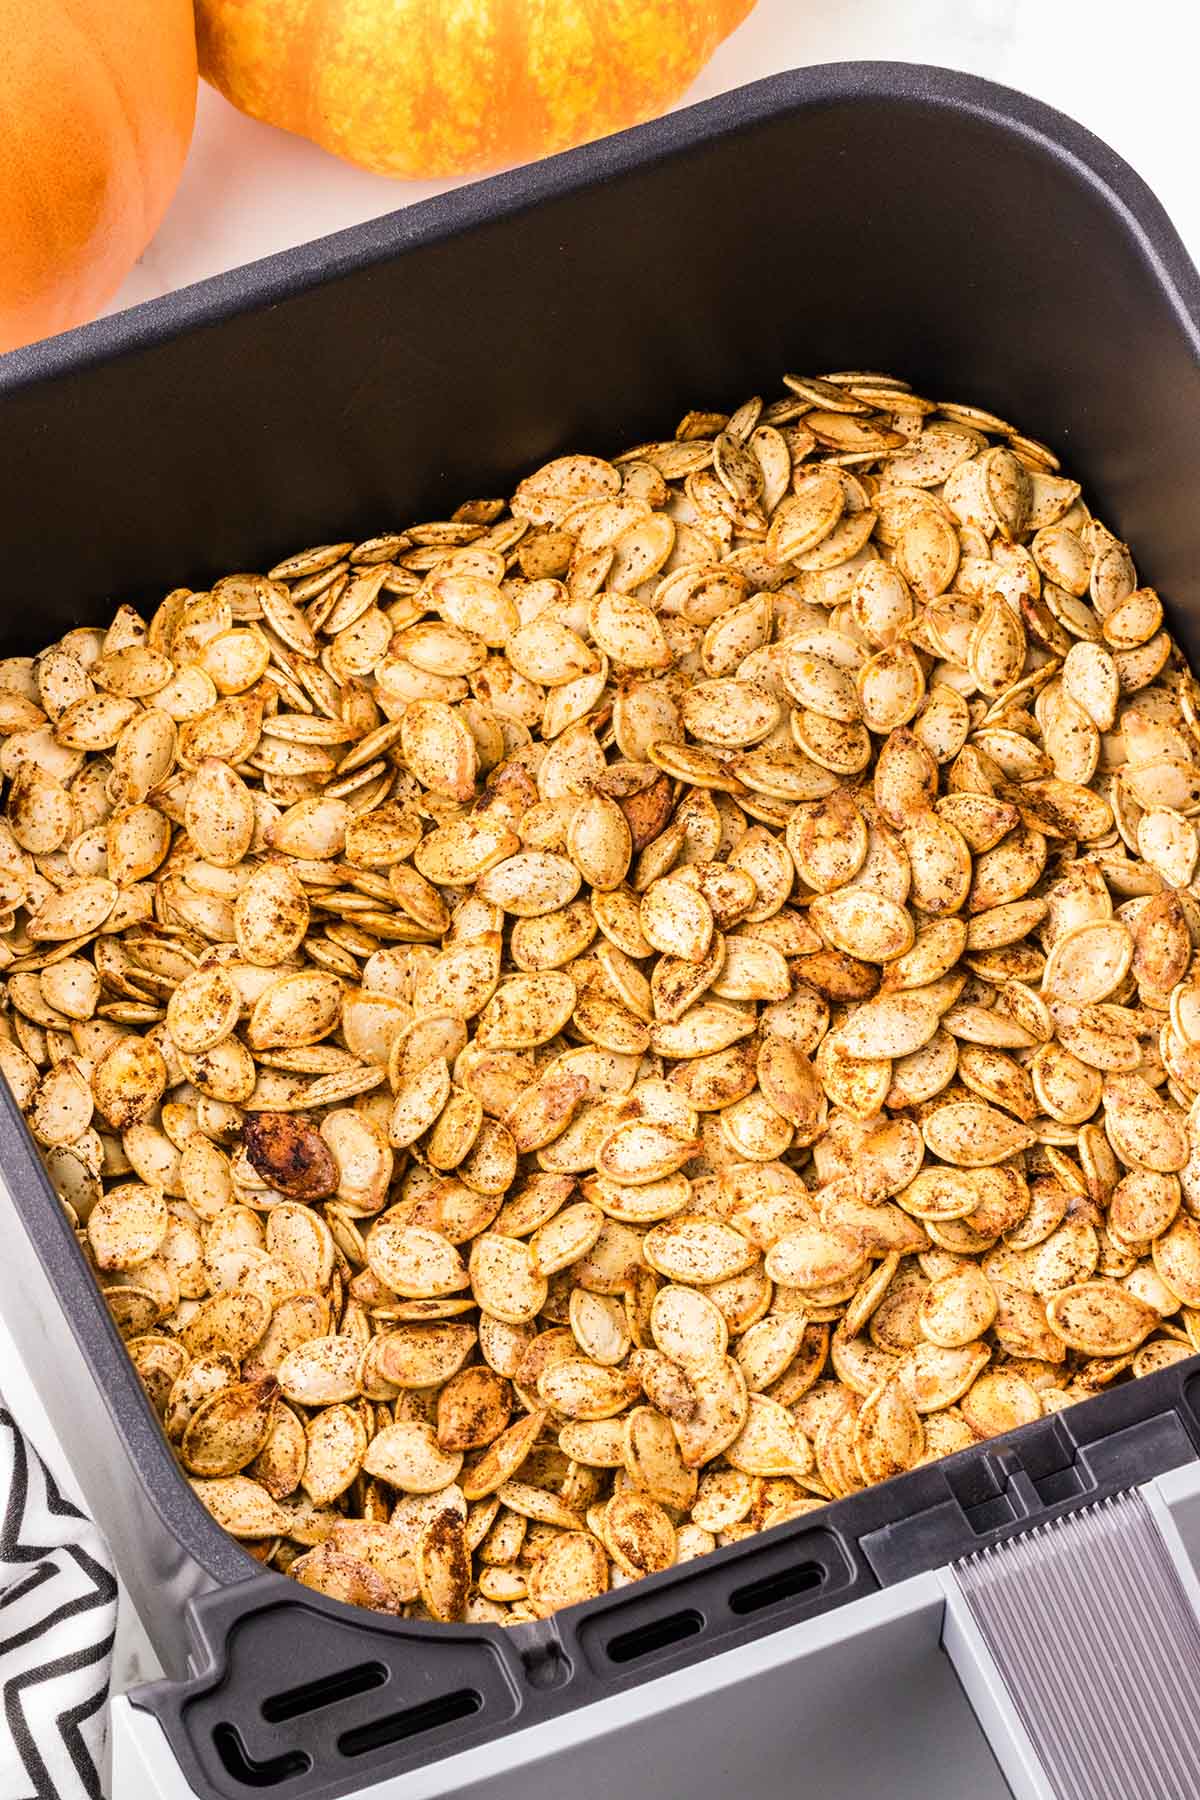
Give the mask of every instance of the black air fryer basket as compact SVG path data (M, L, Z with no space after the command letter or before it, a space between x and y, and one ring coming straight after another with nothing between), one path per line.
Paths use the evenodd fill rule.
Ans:
M1176 638L1200 652L1196 493L1200 480L1200 280L1148 188L1107 147L1061 115L1018 94L944 70L847 63L788 73L545 163L474 185L11 355L0 364L1 654L29 653L76 624L107 620L119 600L150 608L168 587L271 564L298 544L378 533L511 485L526 469L568 448L610 452L667 429L683 411L777 392L784 369L884 368L921 389L990 407L1055 447L1164 596ZM1193 1459L1200 1441L1193 1363L1180 1364L693 1563L536 1624L511 1629L426 1626L354 1611L264 1571L210 1520L178 1470L8 1094L0 1107L0 1167L12 1199L1 1304L171 1679L134 1697L157 1715L199 1795L339 1796L806 1619Z

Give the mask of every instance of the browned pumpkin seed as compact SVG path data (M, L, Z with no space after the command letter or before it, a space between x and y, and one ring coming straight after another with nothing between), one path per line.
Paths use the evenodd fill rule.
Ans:
M1199 1181L1189 1116L1200 1087L1200 986L1191 980L1200 704L1126 547L1092 517L1047 450L976 407L936 406L887 376L789 377L786 402L687 416L675 437L617 460L559 457L498 500L356 546L333 543L165 601L147 627L132 612L4 666L0 899L7 1024L0 1059L171 1440L213 1516L303 1583L341 1600L448 1621L534 1618L691 1556L1173 1360L1200 1312Z

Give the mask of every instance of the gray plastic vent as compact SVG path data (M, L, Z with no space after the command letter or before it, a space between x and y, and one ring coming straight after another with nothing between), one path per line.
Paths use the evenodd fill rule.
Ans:
M1138 1491L1124 1492L974 1554L955 1565L954 1574L1058 1800L1195 1800L1200 1791L1200 1626L1152 1516Z

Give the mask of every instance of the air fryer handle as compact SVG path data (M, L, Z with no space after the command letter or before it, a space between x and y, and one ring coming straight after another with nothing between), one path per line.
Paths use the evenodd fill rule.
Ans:
M1087 1793L1089 1800L1141 1800L1195 1792L1195 1772L1200 1766L1200 1593L1192 1552L1174 1515L1193 1519L1200 1482L1194 1466L1116 1494L971 1554L939 1575L947 1599L941 1639L1015 1800L1054 1800Z

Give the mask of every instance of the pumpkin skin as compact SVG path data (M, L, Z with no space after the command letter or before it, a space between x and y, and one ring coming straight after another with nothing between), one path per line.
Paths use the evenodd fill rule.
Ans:
M657 115L685 89L726 35L750 12L756 0L195 0L201 73L245 113L311 139L339 156L376 172L410 178L451 176L531 160Z
M153 234L176 187L192 131L197 91L196 55L191 0L0 0L0 350L10 349L89 319L111 297Z

